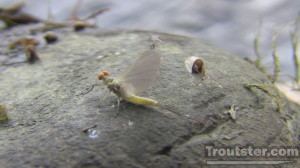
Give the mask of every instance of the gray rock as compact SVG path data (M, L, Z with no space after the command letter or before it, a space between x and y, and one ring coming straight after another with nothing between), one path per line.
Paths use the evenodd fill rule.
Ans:
M0 103L7 105L10 122L0 126L0 167L159 167L206 167L206 160L216 159L206 156L205 145L225 146L238 144L242 146L248 145L265 146L294 145L298 144L296 128L287 125L296 125L288 116L296 113L290 107L287 101L279 95L267 78L251 64L231 54L194 39L180 36L159 33L139 31L120 31L116 32L95 32L76 34L71 32L62 34L59 43L37 50L42 61L34 64L21 64L6 67L0 71ZM116 98L96 77L99 70L107 70L114 76L119 75L138 58L141 53L149 49L151 42L148 37L154 34L159 35L162 42L157 49L162 55L159 80L141 95L152 98L160 102L161 107L144 107L122 102L117 116ZM205 60L207 77L204 81L196 75L188 74L183 61L191 55L200 56ZM227 112L233 104L235 108L235 121ZM86 92L93 84L99 84L90 92ZM297 163L284 166L293 168ZM258 85L263 87L247 87L249 85Z

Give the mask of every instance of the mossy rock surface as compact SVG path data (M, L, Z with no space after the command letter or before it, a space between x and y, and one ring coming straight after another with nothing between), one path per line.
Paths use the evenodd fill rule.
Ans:
M5 122L9 119L8 118L5 106L0 104L0 124L1 122Z
M5 167L135 167L204 167L209 159L205 154L205 144L221 146L238 144L242 146L248 145L265 146L295 145L298 143L296 130L292 129L288 116L294 113L282 97L272 95L259 88L246 88L247 84L260 84L274 89L266 76L249 63L229 53L213 47L195 39L181 36L160 33L140 31L118 31L114 32L101 32L79 33L67 32L60 34L60 42L38 50L41 61L34 64L25 63L12 66L2 67L0 73L0 102L7 106L10 120L8 124L0 127L0 166ZM141 95L152 98L160 102L161 107L144 107L122 102L119 108L119 113L117 117L116 97L108 91L101 81L97 81L97 73L101 70L107 70L114 76L119 75L137 59L141 53L149 49L151 42L148 38L152 35L158 35L162 41L157 49L161 56L160 76L156 83ZM207 76L205 80L187 73L184 63L185 59L193 55L202 57L205 61ZM234 104L237 118L234 120L226 113ZM99 84L90 92L86 92L94 84ZM297 167L295 163L283 166L288 167ZM94 127L87 131L82 131L89 127Z

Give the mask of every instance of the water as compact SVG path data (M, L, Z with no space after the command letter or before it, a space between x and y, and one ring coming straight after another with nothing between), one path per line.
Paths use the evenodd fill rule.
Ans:
M266 56L262 62L272 71L271 49L270 49L272 33L273 29L288 25L292 23L299 12L300 0L236 0L216 0L212 1L200 0L174 0L170 1L164 0L83 0L80 11L80 16L85 16L92 11L101 8L109 7L111 10L100 16L96 20L97 24L101 27L112 29L118 28L152 30L185 35L205 40L221 48L223 48L244 57L254 57L253 46L253 39L259 27L259 20L263 19L262 34L262 44L263 52ZM28 0L28 5L24 8L25 11L41 18L47 19L47 11L49 4L52 12L56 20L64 20L68 18L76 1L77 0L50 0L50 2L37 0ZM288 74L292 75L294 71L291 48L288 31L284 31L279 38L279 53L281 57L282 67L283 71L282 74ZM17 0L1 0L0 5L12 3Z

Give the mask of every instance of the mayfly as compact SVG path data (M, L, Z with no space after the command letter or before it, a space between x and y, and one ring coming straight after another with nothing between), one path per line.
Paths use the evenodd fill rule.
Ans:
M98 75L98 79L103 81L103 82L108 88L111 91L119 97L119 98L131 103L139 105L146 105L154 106L159 105L157 101L149 98L137 96L140 93L149 87L155 80L159 73L160 59L160 55L156 52L154 48L153 48L144 52L128 70L123 74L116 78L112 78L107 71L101 71Z

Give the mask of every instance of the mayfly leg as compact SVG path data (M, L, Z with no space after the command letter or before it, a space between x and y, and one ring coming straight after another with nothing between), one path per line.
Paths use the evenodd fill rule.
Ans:
M120 111L120 103L121 99L119 98L117 98L117 111L115 117L117 117L119 115Z
M100 84L92 84L94 85L90 85L92 86L85 91L86 92L81 93L81 95L85 95L92 91L95 87L96 86Z

